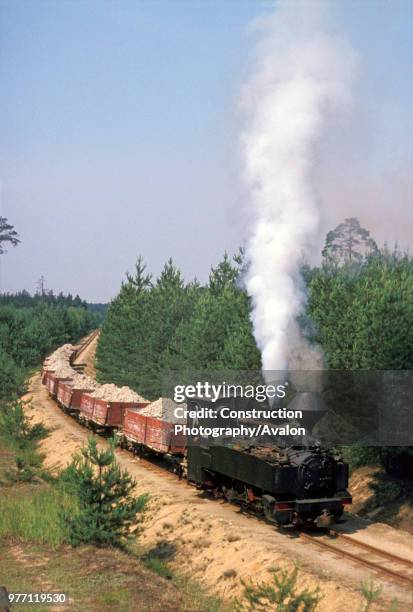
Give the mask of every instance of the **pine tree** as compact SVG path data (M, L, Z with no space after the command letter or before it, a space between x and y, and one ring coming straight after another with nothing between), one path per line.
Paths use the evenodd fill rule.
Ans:
M413 261L406 256L390 258L375 257L363 264L357 274L350 273L346 268L337 271L334 275L321 272L314 276L310 284L308 309L311 317L317 328L316 342L320 343L326 355L328 366L335 369L411 369L413 365Z
M361 226L357 218L352 217L346 219L333 230L327 233L324 249L322 251L324 267L329 270L334 270L343 265L352 266L361 264L368 256L380 254L376 243L370 235L369 231Z
M3 244L9 242L13 246L17 246L20 242L18 234L14 229L14 226L8 223L8 220L5 218L0 216L0 255L6 252L4 248L3 249Z
M24 389L25 375L24 371L18 367L11 356L0 347L0 402L8 400L17 399ZM0 341L1 339L1 333L0 335Z
M234 257L233 261L236 265L232 263L227 253L225 251L223 259L217 266L216 268L212 268L209 278L209 286L210 290L213 295L220 295L227 288L234 288L240 271L242 259L241 261L241 250L239 255Z
M78 511L70 514L64 514L64 520L68 525L70 536L70 543L76 545L89 542L101 546L113 545L122 546L130 535L131 529L139 513L143 511L148 497L144 495L134 498L132 494L137 482L132 479L126 470L122 471L115 459L113 443L108 449L98 450L95 438L90 438L86 447L81 450L80 454L75 455L72 462L62 474L61 479L64 487L75 494L78 504Z
M196 288L192 285L186 285L179 269L174 264L170 258L165 265L150 294L148 306L148 321L145 333L147 339L145 364L143 368L144 378L144 391L150 399L154 399L162 395L165 370L171 366L175 369L178 365L179 359L170 358L174 353L174 341L177 331L183 322L191 319L193 307L193 298Z
M146 265L143 260L142 256L138 256L137 260L135 264L135 272L133 275L128 272L127 271L126 276L127 280L130 285L134 287L137 293L140 293L146 290L152 286L152 281L151 283L152 275L150 274L146 274Z

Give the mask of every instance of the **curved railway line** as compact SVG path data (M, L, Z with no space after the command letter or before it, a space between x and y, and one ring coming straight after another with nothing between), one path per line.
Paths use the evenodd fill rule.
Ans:
M300 532L300 538L310 542L324 549L352 560L369 568L386 577L399 582L409 587L413 590L413 561L393 554L385 550L379 549L367 543L345 534L340 533L333 530L329 530L328 534L316 536L306 532ZM337 541L338 545L333 543Z
M397 582L413 591L413 561L379 548L348 535L331 529L322 532L318 531L316 536L307 531L299 531L299 538L334 554L346 558L374 571L390 581ZM173 469L167 460L158 458L151 460L146 457L139 457L138 461L146 469L168 478L173 475ZM73 366L81 369L87 364L79 363L79 358L99 335L99 330L94 330L78 346L71 360Z
M85 351L89 346L100 334L100 330L96 329L91 332L85 339L83 342L79 343L77 348L72 356L71 361L72 365L79 368L83 367L88 364L77 363L79 358Z

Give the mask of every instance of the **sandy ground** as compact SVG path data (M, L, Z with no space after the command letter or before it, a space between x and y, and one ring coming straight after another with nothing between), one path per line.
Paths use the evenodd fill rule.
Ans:
M359 589L362 580L372 578L383 586L382 604L374 606L374 610L388 610L391 600L396 597L399 601L398 612L413 609L413 592L386 580L354 562L339 557L295 536L278 532L276 528L255 517L244 514L235 506L215 500L204 499L196 489L159 468L137 458L126 451L117 450L118 462L129 471L138 482L138 493L147 492L152 496L140 541L147 549L162 545L171 553L171 566L187 572L222 597L229 598L240 595L243 591L242 580L267 581L272 571L300 563L300 586L319 587L324 596L318 609L323 612L339 612L358 611L362 601ZM72 418L64 414L49 397L37 373L31 381L29 395L31 402L29 410L35 421L43 421L53 431L42 443L42 449L46 456L45 464L51 468L63 467L70 461L72 453L82 445L90 434ZM413 536L383 524L372 524L347 514L345 522L341 524L340 529L377 546L413 560ZM105 440L99 437L99 444L106 444Z

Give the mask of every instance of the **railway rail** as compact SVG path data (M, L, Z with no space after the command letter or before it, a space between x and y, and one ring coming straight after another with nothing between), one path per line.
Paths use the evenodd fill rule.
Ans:
M78 347L75 351L71 359L71 364L79 366L85 365L80 363L76 363L80 356L88 347L95 339L100 333L99 328L91 332L85 339L83 342L79 343Z
M348 535L340 533L334 530L329 530L328 534L324 535L313 535L307 532L300 532L300 538L336 554L343 556L369 568L386 577L408 586L413 590L413 561L396 555L388 551L377 548L367 543L354 538Z

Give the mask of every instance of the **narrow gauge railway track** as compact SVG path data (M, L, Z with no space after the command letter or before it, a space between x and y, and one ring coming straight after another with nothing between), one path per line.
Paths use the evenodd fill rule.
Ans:
M72 356L71 361L72 364L81 365L83 364L76 364L77 360L80 356L88 347L95 339L99 334L99 329L97 329L90 332L90 333L85 339L82 343L80 343Z
M151 472L159 475L165 478L172 480L177 484L186 484L186 480L182 479L178 479L176 472L174 472L172 465L164 459L156 457L152 460L146 456L138 456L134 455L136 461L146 469ZM130 454L130 452L122 448L122 452Z
M341 556L346 557L375 571L390 578L406 585L413 589L413 562L405 558L393 554L385 550L379 549L367 543L363 542L345 534L330 530L327 536L314 536L306 532L300 532L300 538L310 542L322 548ZM337 541L337 545L332 543Z

